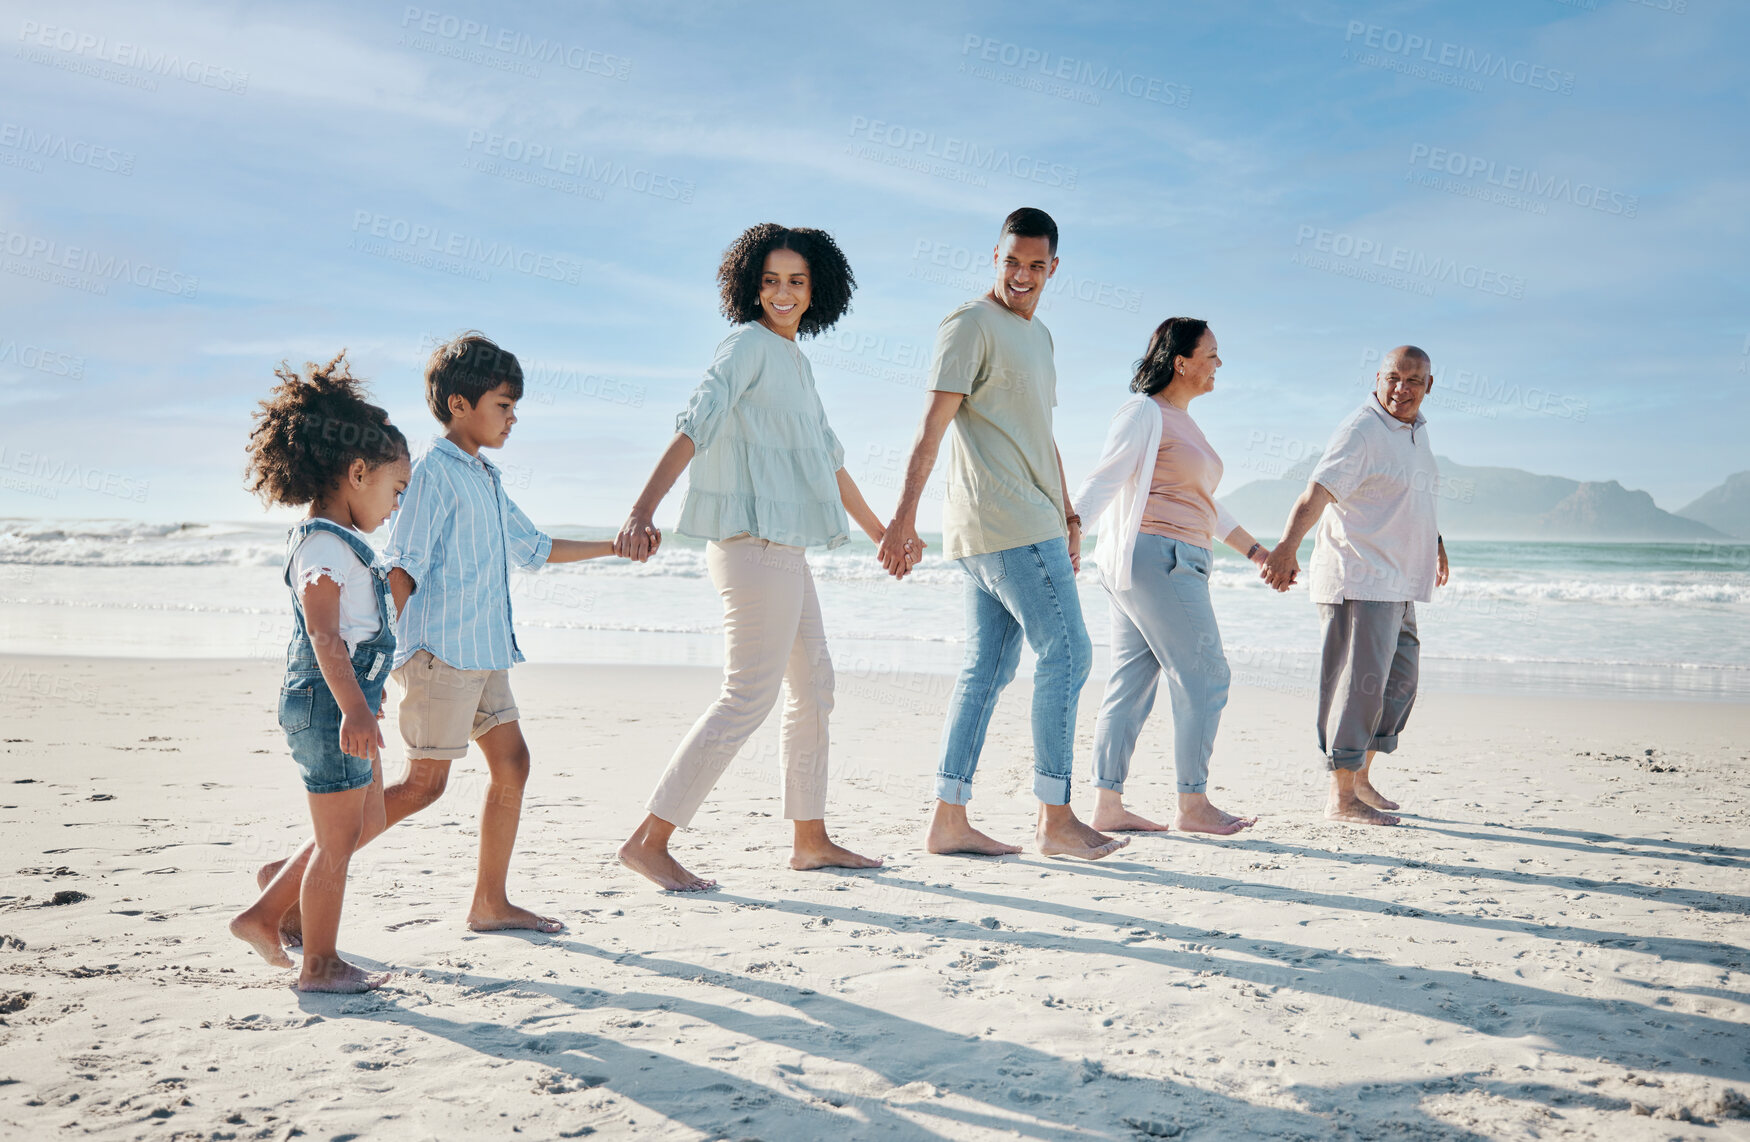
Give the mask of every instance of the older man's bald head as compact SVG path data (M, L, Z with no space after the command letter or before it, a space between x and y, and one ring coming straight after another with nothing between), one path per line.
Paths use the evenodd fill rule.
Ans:
M1416 363L1420 363L1423 367L1420 371L1426 374L1431 368L1431 358L1427 352L1417 346L1405 344L1391 349L1384 356L1381 363L1382 370L1395 367L1401 370Z

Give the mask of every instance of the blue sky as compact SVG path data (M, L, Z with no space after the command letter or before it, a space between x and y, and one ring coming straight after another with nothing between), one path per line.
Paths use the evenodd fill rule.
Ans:
M1491 3L888 4L877 19L847 6L720 3L448 4L6 4L0 27L0 515L168 520L262 519L239 479L249 412L279 359L325 358L342 347L409 435L429 434L418 373L430 341L475 326L521 356L532 378L505 463L515 495L539 522L608 524L621 520L725 327L712 279L721 249L745 226L766 220L831 229L859 275L853 310L831 335L805 344L852 469L879 513L890 508L919 411L929 345L940 317L987 286L984 259L1002 215L1020 204L1047 208L1063 229L1060 278L1043 314L1059 349L1058 437L1073 484L1090 463L1153 325L1173 313L1210 319L1227 364L1194 412L1228 464L1227 488L1282 471L1364 397L1372 353L1406 340L1429 349L1440 372L1428 410L1442 455L1648 489L1669 510L1750 465L1746 209L1750 197L1741 45L1750 41L1750 9L1724 0L1497 0Z

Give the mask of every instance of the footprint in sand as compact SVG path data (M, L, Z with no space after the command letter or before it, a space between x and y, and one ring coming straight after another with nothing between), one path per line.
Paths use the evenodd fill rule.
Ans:
M408 927L439 922L439 917L418 917L411 919L387 925L384 928L389 931L397 931Z

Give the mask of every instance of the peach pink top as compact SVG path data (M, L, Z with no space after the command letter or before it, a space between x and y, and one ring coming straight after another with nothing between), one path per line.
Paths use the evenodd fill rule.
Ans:
M1187 412L1157 399L1162 418L1162 434L1140 526L1140 532L1178 540L1197 547L1211 548L1213 539L1226 538L1216 534L1220 516L1214 495L1224 472L1222 461ZM1233 525L1231 519L1223 519L1230 532Z

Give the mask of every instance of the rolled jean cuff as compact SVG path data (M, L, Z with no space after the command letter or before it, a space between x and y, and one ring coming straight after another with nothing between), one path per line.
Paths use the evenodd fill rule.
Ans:
M950 775L938 774L936 781L936 794L938 799L948 804L965 805L970 801L972 790L972 782L968 779L957 778Z
M1398 743L1398 734L1376 736L1369 747L1371 751L1386 753L1394 752Z
M1187 783L1181 782L1177 784L1177 792L1181 794L1203 794L1206 790L1207 782L1193 783Z
M1359 770L1365 761L1367 751L1351 749L1333 749L1325 758L1327 770Z
M1034 790L1036 798L1044 804L1057 806L1070 804L1072 780L1071 775L1050 775L1036 772L1034 778Z
M1103 778L1096 778L1095 783L1096 788L1113 791L1121 794L1123 791L1123 781Z

